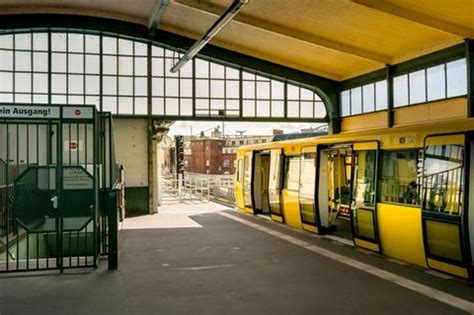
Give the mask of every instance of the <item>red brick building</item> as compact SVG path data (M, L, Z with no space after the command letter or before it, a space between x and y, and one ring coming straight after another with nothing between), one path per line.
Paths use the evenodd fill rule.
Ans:
M226 139L204 138L198 138L185 141L185 150L184 154L185 166L185 171L187 172L205 174L234 174L234 167L235 153L223 153L223 149L226 144Z

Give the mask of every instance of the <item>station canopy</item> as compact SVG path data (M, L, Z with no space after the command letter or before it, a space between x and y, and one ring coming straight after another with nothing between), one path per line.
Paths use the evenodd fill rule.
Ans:
M211 41L213 45L330 79L340 81L383 68L388 64L395 64L461 43L467 38L474 38L474 0L321 0L250 0L240 13ZM0 5L0 14L68 14L106 18L129 22L150 27L156 17L156 9L164 0L14 0L1 0ZM169 5L158 25L159 29L194 39L199 38L233 1L229 0L171 0Z

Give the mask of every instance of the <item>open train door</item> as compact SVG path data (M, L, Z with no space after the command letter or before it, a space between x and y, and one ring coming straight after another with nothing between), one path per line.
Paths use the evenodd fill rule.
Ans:
M469 249L469 242L467 221L468 217L468 209L465 188L468 182L466 166L469 166L469 144L465 134L443 135L425 137L424 146L423 171L422 178L422 223L425 252L428 266L435 269L462 277L468 278L471 264Z
M353 169L352 184L351 221L354 242L356 246L377 252L381 251L377 225L376 199L377 193L377 174L378 172L379 142L365 142L363 143L355 143L353 146Z
M281 198L281 192L283 181L283 159L282 149L272 149L270 153L269 192L269 200L271 216L272 219L278 222L284 222L284 218L282 209Z

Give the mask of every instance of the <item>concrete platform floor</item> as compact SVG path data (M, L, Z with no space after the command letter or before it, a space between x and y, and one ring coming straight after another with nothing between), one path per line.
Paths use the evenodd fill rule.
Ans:
M0 275L0 314L263 314L468 314L474 311L474 289L460 279L446 279L383 257L307 233L300 232L261 218L238 214L214 203L165 208L157 215L127 219L121 232L119 270L115 272L108 272L104 261L97 270L48 275L23 274L19 276Z

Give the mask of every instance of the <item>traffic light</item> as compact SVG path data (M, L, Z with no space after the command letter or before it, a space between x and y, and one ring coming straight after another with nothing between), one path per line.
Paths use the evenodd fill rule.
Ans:
M185 163L184 162L184 137L182 136L175 136L176 156L176 173L178 177L180 173L184 178Z

